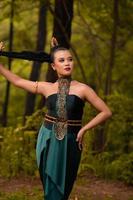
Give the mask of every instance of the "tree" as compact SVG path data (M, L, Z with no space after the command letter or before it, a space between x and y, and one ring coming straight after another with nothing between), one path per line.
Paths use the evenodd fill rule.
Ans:
M113 68L115 65L115 56L116 52L117 38L118 23L119 21L119 0L114 0L113 3L113 27L111 39L110 52L110 56L108 68L106 77L105 88L105 95L107 95L111 94L112 82L112 72Z
M42 1L40 0L39 17L38 27L37 42L36 51L43 51L46 43L46 15L48 2L46 1ZM33 113L35 104L36 95L28 92L27 94L25 106L24 119L25 122L25 116L31 115ZM35 62L34 61L32 68L32 69L29 80L35 81L38 80L40 73L41 67L41 63Z
M2 117L2 125L5 126L7 125L7 121L8 107L9 103L10 89L10 82L7 81L6 88L5 101L4 99L3 111L1 119ZM11 3L11 10L10 21L10 25L9 40L9 51L12 51L13 45L13 28L14 30L13 26L14 10L14 4L15 0L12 0ZM11 66L12 60L13 59L9 58L8 61L9 70L11 70Z

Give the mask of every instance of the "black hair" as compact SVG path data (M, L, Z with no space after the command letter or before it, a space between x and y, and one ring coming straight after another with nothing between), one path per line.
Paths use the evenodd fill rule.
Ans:
M50 60L52 64L54 61L54 54L59 51L64 50L62 51L70 50L62 46L58 45L51 48L50 56Z

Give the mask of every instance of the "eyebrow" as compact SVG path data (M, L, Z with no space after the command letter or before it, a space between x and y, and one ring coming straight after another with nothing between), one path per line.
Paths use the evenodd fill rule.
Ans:
M60 59L64 59L64 57L59 57L61 58L57 58ZM68 56L70 57L66 57L68 58L72 58L72 56Z

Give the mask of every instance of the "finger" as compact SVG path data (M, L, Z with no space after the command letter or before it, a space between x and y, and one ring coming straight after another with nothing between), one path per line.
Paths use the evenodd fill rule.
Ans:
M82 150L82 143L79 142L78 145L80 150Z
M81 138L77 136L76 141L78 142L78 146L81 151L82 149L82 138Z
M0 50L2 50L6 47L4 47L4 44L1 40L0 45Z
M78 143L78 146L81 151L81 145L82 144Z
M79 137L77 135L76 141L79 142Z
M0 50L1 52L4 48L5 47L1 47L0 45Z
M3 46L4 46L4 44L1 40L0 45Z

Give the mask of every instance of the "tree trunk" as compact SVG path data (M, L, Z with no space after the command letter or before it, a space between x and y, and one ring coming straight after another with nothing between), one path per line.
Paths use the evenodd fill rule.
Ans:
M112 31L111 42L110 57L109 64L107 72L106 79L105 92L104 90L105 97L104 101L106 102L106 96L110 94L111 94L112 78L112 71L115 64L115 55L116 51L117 33L118 25L119 15L118 8L119 4L119 0L114 0L113 7L113 29ZM103 151L104 149L105 144L106 140L106 135L105 131L106 123L104 123L101 127L100 129L96 129L95 132L93 147L93 151L98 153L99 152Z
M100 153L103 151L104 151L105 144L106 140L105 135L105 123L101 125L100 126L100 127L95 128L94 133L94 138L92 144L92 149L93 155Z
M69 48L69 44L71 37L71 27L73 15L73 0L55 0L55 6L54 17L54 21L53 36L56 37L60 45L65 47L68 48ZM46 80L52 82L54 82L57 78L57 76L51 67L50 65L49 67L46 76Z
M115 64L115 57L116 51L117 35L118 26L119 18L119 0L114 0L113 11L113 29L111 39L110 57L109 64L106 77L105 90L105 95L107 95L111 94L112 86L112 71Z
M5 126L7 125L8 109L9 103L10 87L10 83L8 80L6 86L6 91L4 103L3 107L2 118L2 125ZM13 43L13 26L14 10L14 4L15 0L12 0L11 3L11 11L10 22L10 26L9 41L9 51L12 51ZM8 69L11 70L11 66L12 60L10 57L8 60L8 67L9 65Z
M37 44L36 51L44 51L44 47L46 42L46 19L47 5L47 1L43 2L40 0L39 18L38 27ZM25 117L32 114L34 111L36 95L28 92L27 94L25 108L24 119L24 123L25 121ZM33 65L29 80L34 81L38 80L40 74L41 64L42 63L34 62Z

